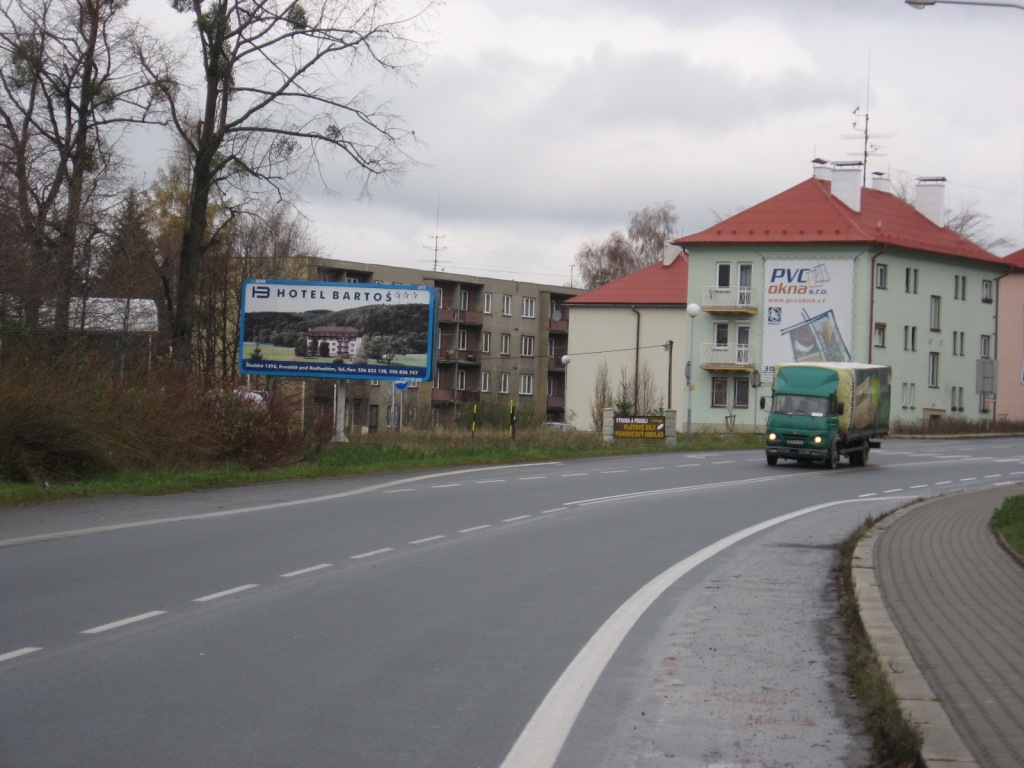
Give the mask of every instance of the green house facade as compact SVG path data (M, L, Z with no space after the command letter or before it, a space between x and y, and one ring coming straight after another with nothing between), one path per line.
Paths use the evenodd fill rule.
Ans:
M998 399L992 363L995 356L998 278L1008 272L1005 262L944 226L945 179L919 179L913 205L893 194L885 178L876 178L870 188L863 187L860 163L816 164L813 177L704 231L673 241L689 251L687 302L702 308L692 321L693 349L692 411L695 429L754 429L766 416L757 409L759 396L769 394L775 365L804 361L849 361L890 365L893 369L892 422L921 423L945 416L972 421L995 418Z

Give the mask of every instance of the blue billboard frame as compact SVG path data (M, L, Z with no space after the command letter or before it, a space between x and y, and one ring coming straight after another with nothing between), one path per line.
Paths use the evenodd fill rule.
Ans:
M429 381L433 368L436 291L426 286L253 279L243 282L239 332L239 370L245 375L258 375L399 381L404 380ZM270 336L293 340L291 345L278 345L266 339Z

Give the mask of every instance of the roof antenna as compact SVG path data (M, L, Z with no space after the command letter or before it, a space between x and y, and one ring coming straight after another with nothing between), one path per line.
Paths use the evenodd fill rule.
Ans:
M870 94L871 59L871 50L869 47L867 86L864 111L858 105L852 112L854 118L851 126L858 133L842 135L843 139L862 139L863 143L862 152L852 153L846 153L851 156L861 157L863 163L862 180L862 186L867 186L866 181L869 156L887 156L881 151L885 148L881 145L873 143L872 138L878 139L891 138L895 135L890 133L880 134L871 134L869 128Z
M433 271L438 272L438 254L439 250L446 250L448 247L439 247L439 240L446 237L438 234L439 224L440 198L440 193L438 193L437 200L437 209L434 235L427 237L434 241L432 246L422 246L428 249L432 247L434 253L433 264Z

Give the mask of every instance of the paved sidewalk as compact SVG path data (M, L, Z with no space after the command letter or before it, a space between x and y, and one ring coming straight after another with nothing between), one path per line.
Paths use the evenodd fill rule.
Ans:
M885 519L863 540L857 550L854 569L862 617L908 715L920 726L924 735L923 757L927 766L949 768L1019 768L1024 765L1024 567L1002 548L989 528L990 517L1006 497L1024 494L1024 484L953 494L915 504Z

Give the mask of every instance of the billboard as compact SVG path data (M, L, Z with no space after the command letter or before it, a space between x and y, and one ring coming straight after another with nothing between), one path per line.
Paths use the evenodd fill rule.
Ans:
M849 345L853 327L853 288L854 266L852 261L817 262L804 260L768 260L765 266L765 316L762 344L762 380L766 383L773 381L775 365L798 362L844 362L852 360Z
M239 369L244 374L378 380L428 380L432 370L435 293L432 288L420 286L264 280L248 280L243 285L241 310Z

